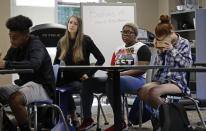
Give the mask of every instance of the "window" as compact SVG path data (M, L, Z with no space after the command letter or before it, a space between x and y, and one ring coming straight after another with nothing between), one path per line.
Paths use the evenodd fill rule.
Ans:
M80 5L78 4L74 5L75 4L71 5L58 5L58 24L60 24L67 25L68 19L73 15L81 16L80 15Z
M68 19L73 15L81 16L80 15L80 4L78 3L83 2L94 2L98 3L100 2L104 2L104 0L57 0L58 2L57 7L58 11L57 16L57 23L60 24L67 25Z

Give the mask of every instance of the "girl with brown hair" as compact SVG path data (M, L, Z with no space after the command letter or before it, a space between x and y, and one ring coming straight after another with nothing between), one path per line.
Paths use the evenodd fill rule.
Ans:
M190 44L188 40L175 33L169 17L168 15L161 15L160 18L160 23L156 26L155 31L156 37L154 40L154 45L156 49L157 47L158 53L158 54L155 60L155 64L158 65L168 65L176 67L188 67L192 65L192 61ZM160 96L167 94L186 92L188 89L186 78L186 73L184 72L170 72L168 68L163 68L165 69L160 69L156 72L152 83L149 83L143 86L138 92L139 97L147 104L154 108L155 108L159 107L157 106L163 103L163 102L162 98Z
M89 58L91 53L97 60L95 64L96 65L102 65L105 61L104 57L100 51L96 46L90 37L82 33L82 21L80 17L76 16L71 16L68 22L67 29L64 36L61 38L57 46L57 50L55 60L54 59L54 64L59 64L63 62L67 65L73 66L76 65L90 65L90 60ZM57 84L58 87L68 88L72 88L81 89L82 87L82 81L92 76L96 71L92 70L93 71L85 70L74 70L76 71L71 70L63 71L63 75L61 81L58 81ZM80 125L79 124L76 113L75 112L76 108L75 105L74 100L71 94L68 93L68 113L70 114L72 121L73 126L76 128Z

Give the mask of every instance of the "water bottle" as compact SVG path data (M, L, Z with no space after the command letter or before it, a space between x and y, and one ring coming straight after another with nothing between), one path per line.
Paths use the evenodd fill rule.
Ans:
M62 59L60 62L60 66L65 66L66 65L64 61ZM63 78L63 72L61 72L61 78Z

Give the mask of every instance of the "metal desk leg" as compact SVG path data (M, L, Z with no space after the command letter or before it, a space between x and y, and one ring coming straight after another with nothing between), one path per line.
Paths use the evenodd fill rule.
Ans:
M116 70L114 70L113 73L113 92L114 100L113 104L114 104L113 108L114 112L114 125L115 131L121 131L122 124L121 121L121 102L120 87L120 72Z

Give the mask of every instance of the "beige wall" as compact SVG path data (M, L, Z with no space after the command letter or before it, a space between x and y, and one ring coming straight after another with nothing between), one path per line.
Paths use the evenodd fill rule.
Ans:
M159 9L159 7L164 6L168 3L164 1L169 1L167 0L106 0L104 1L111 2L119 2L132 3L136 3L136 7L137 7L136 11L137 17L137 23L140 28L146 29L152 32L154 32L154 29L158 21L159 16L160 12L167 12L167 7Z
M157 22L158 12L158 1L156 0L136 0L137 14L136 12L137 16L138 26L141 28L146 29L152 32L154 32L154 29L158 21Z
M2 52L2 57L4 57L6 52L8 49L10 45L9 41L8 32L7 28L5 27L5 23L10 16L10 0L1 0L0 5L0 29L1 27L0 32L0 49ZM0 86L3 85L11 83L11 76L9 75L0 75Z
M169 0L159 0L158 3L159 1L158 8L158 12L159 16L162 14L168 14L169 16Z

